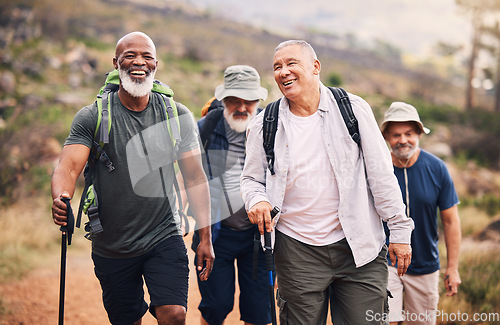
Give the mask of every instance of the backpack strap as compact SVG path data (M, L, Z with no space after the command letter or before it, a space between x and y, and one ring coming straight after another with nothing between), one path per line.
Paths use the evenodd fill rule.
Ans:
M173 149L174 157L177 153L179 148L179 144L181 140L180 129L180 124L178 116L177 109L175 102L172 98L162 93L158 93L154 92L160 97L160 101L163 108L162 112L163 112L165 120L167 121L167 125L168 131L171 137L173 145Z
M178 204L178 212L180 219L180 223L181 227L184 224L185 229L183 235L184 237L188 234L190 230L189 225L189 221L185 212L184 213L184 208L181 195L180 194L180 189L178 181L176 176L174 176L174 187L176 192Z
M337 102L339 109L344 120L346 126L352 139L361 147L361 140L359 132L358 122L353 112L350 100L345 90L341 88L332 87L328 87L333 94Z
M272 175L274 175L274 161L275 157L274 152L274 147L275 139L278 123L278 113L280 100L268 104L265 110L263 118L263 146L265 150L268 167ZM361 140L359 132L358 122L353 112L350 100L345 90L341 88L332 87L328 87L333 94L338 106L346 126L352 139L356 142L359 147L361 147Z
M106 166L108 172L112 172L115 168L112 162L100 144L93 140L93 145L86 165L84 171L84 175L85 183L81 198L80 199L80 203L76 221L76 227L80 229L82 212L86 211L85 210L84 206L86 202L87 194L92 185L92 180L95 169L95 164L99 162ZM98 217L93 221L94 227L94 233L98 233L100 228L101 232L102 230ZM91 222L92 219L89 212L89 218ZM98 211L94 209L94 215ZM95 196L95 197L97 201L97 196Z
M98 109L98 121L97 123L98 127L96 131L95 135L98 135L98 142L105 144L109 143L109 134L111 126L111 107L110 94L118 90L118 85L110 83L103 88L102 93L97 95L98 99L97 101Z
M200 137L203 148L206 153L211 142L212 135L217 125L220 121L223 115L224 107L221 107L215 107L208 111L207 115L204 118L203 124L200 129ZM226 188L224 180L223 175L219 175L219 180L221 183L222 190L224 194L230 215L234 214ZM211 178L215 176L212 171L209 159L208 154L204 156L204 160L205 158L204 164L208 170L208 176Z
M164 93L160 92L153 92L160 97L160 101L162 105L164 117L167 122L167 128L172 140L173 146L173 154L175 158L179 149L179 144L181 140L180 129L180 125L177 108L175 102L172 97ZM184 209L178 181L176 176L174 176L173 181L178 203L178 212L180 219L180 225L184 224L185 228L183 236L186 236L189 232L189 221L185 213L184 214ZM173 163L177 165L177 162Z
M267 105L264 113L263 120L263 144L266 156L268 167L272 175L276 174L275 173L274 168L274 158L275 160L274 149L275 137L278 125L278 118L280 99Z
M88 161L86 167L85 165L84 174L85 183L84 187L80 200L79 208L76 221L76 227L80 229L81 223L81 219L88 190L92 183L93 165L91 168L90 163L91 165L90 161Z
M216 108L209 110L207 114L204 118L203 124L200 129L200 136L202 145L204 150L206 151L210 145L213 131L214 131L221 118L223 114L223 107L216 107Z

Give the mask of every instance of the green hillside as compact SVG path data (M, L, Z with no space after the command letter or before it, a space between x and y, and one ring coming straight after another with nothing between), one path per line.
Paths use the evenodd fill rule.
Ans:
M270 90L268 102L281 96L273 80L271 64L273 50L278 43L294 36L280 35L222 19L175 2L151 2L115 0L98 1L94 0L26 0L11 2L3 0L0 5L0 130L0 203L8 204L28 195L44 192L48 189L48 181L62 142L67 135L72 118L77 110L93 101L106 73L111 70L115 44L119 38L130 31L141 30L150 35L156 43L160 63L157 78L172 86L177 100L187 105L197 117L205 101L212 96L215 86L221 83L223 68L233 64L247 64L255 66L261 73L263 86ZM498 169L500 164L500 120L497 115L481 110L462 112L460 108L464 91L452 85L439 75L430 73L428 69L413 70L406 67L395 57L385 57L377 53L335 48L325 45L328 35L311 33L308 38L316 49L322 64L322 79L325 84L340 84L349 91L363 96L371 105L378 120L392 100L405 100L417 106L422 118L431 128L445 127L448 133L432 134L428 142L446 144L448 158L464 163L471 160L482 166Z
M23 197L39 193L46 193L51 172L63 141L67 135L72 118L78 109L92 102L107 72L111 70L116 40L130 31L141 30L150 35L156 44L160 63L157 78L170 85L174 89L176 99L189 107L196 116L207 99L211 97L216 86L222 82L222 71L230 64L247 64L255 66L261 74L263 86L270 90L268 102L281 96L273 80L271 64L273 50L278 43L293 36L276 34L219 18L213 14L200 12L180 2L168 1L151 2L116 0L99 1L95 0L24 0L13 2L2 0L0 4L0 150L0 204L9 204ZM416 106L426 124L443 132L433 132L424 142L447 146L442 155L464 166L471 160L483 167L500 169L500 120L496 114L481 110L466 112L460 110L464 90L450 84L434 70L421 68L416 70L405 67L397 57L352 49L341 49L328 46L328 35L310 32L307 38L314 46L322 63L322 80L327 85L340 84L349 91L361 95L371 104L376 117L380 120L385 109L394 100L408 101ZM475 196L478 191L464 194Z

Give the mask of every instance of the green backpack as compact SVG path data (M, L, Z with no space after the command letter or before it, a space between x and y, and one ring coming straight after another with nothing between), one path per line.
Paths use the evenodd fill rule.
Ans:
M98 196L92 183L92 179L96 163L102 163L106 168L108 172L113 172L115 168L112 162L106 153L104 147L109 141L109 135L112 124L112 110L110 96L119 89L119 73L116 69L107 74L104 86L102 86L97 96L98 119L92 148L84 171L85 185L80 202L78 214L76 222L76 227L80 228L82 212L87 214L89 221L85 224L86 238L90 240L96 235L103 231L99 216ZM178 113L176 105L173 99L173 91L165 84L155 79L153 83L152 91L155 95L160 97L164 112L168 130L173 144L174 152L174 157L177 153L180 139L180 126ZM175 176L174 183L177 194L179 193L179 188ZM179 212L182 212L182 203L178 195ZM183 212L181 216L186 218ZM189 222L185 222L187 227Z

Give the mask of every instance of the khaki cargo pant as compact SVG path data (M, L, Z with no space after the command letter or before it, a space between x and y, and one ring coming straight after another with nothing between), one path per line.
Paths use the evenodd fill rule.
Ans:
M336 325L347 324L351 325L376 324L388 324L387 285L388 274L387 269L387 247L383 248L375 260L360 268L356 268L350 247L345 239L333 244L325 246L313 246L302 243L276 230L275 260L278 288L277 296L281 325L321 325L326 324L329 299L330 303L332 322Z

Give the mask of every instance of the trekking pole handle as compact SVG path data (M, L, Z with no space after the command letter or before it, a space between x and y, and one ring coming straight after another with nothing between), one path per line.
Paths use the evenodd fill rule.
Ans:
M273 267L273 261L274 263L272 252L271 233L269 232L265 232L264 235L264 247L265 251L266 267L267 271L272 271ZM280 210L276 205L271 212L271 221L277 215Z
M63 233L67 233L68 246L69 245L71 245L72 235L74 232L75 220L70 201L71 199L66 197L62 197L61 199L66 205L66 210L67 222L66 226L61 226L60 229Z
M271 239L270 234L269 232L265 232L264 235L264 243L266 247L265 248L269 247L270 249L271 247ZM279 212L281 210L276 205L270 213L271 217L271 223L274 218Z
M272 218L273 220L275 216L279 213L280 209L279 207L275 206L271 212L270 211L271 216L271 220L272 222Z

